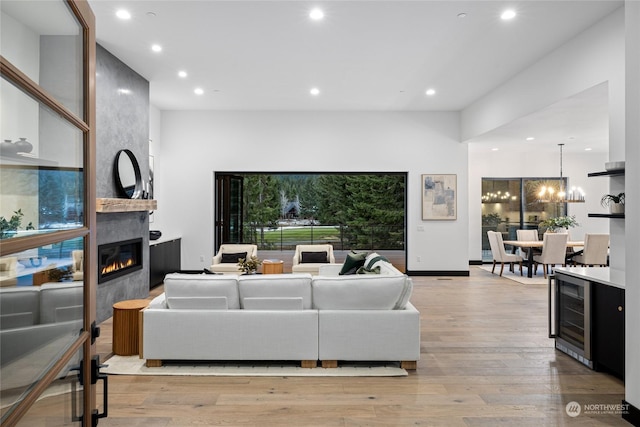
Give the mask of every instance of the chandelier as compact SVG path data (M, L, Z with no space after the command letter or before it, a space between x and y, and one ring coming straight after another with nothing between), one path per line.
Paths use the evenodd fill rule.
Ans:
M553 183L546 182L542 184L537 194L539 203L585 203L585 192L579 187L572 187L568 192L565 188L563 176L563 149L564 143L559 144L560 150L560 179L557 186Z

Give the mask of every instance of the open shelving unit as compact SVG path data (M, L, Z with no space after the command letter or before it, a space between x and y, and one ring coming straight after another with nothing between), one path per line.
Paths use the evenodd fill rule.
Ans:
M617 169L615 170L604 171L598 172L588 173L588 177L597 177L606 176L610 177L623 176L625 175L625 169ZM625 214L597 213L589 213L588 217L600 218L621 219L625 219Z

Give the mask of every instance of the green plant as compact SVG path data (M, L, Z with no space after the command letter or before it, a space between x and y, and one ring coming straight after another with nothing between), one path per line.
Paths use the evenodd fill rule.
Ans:
M612 203L617 204L624 204L625 202L625 193L623 192L616 195L608 194L604 195L601 199L601 204L604 208L608 206Z
M579 226L579 224L575 218L575 216L560 216L558 217L550 218L541 222L539 226L552 229L563 228L568 228L572 227Z
M13 236L21 225L24 214L21 209L17 209L8 221L4 216L0 216L0 239L4 239ZM26 226L26 230L33 230L34 228L32 222L28 222L30 223Z
M497 213L492 213L490 214L482 215L482 225L489 226L494 226L498 225L501 221L501 216Z
M253 257L246 259L241 257L238 261L238 265L243 272L248 274L254 273L257 269L262 263L260 259L255 256L251 256Z

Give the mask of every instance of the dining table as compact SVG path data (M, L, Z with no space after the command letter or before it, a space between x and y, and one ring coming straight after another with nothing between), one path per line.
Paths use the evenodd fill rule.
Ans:
M512 246L514 254L517 248L525 249L527 253L526 264L528 269L527 276L529 278L533 277L533 269L534 259L533 261L534 253L536 248L541 249L543 248L543 241L541 240L535 241L505 240L502 242L506 245ZM584 246L584 241L567 241L567 248L575 248Z

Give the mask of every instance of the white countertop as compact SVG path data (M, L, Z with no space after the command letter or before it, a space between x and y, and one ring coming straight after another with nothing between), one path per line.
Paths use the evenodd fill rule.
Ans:
M623 289L625 288L625 272L620 270L615 270L608 267L558 267L553 270L559 273L563 273L572 276L612 286Z
M149 240L149 245L154 245L167 242L170 241L179 239L182 237L165 237L164 235L159 238L160 239L154 240Z

